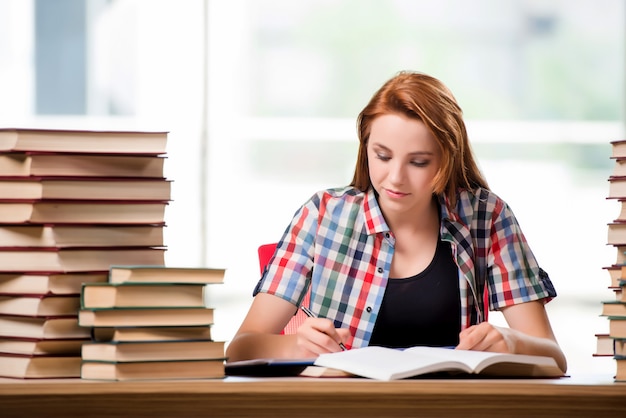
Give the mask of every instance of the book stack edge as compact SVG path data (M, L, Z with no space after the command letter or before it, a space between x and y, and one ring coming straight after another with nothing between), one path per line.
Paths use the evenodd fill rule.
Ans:
M607 198L616 202L619 206L616 218L608 223L607 244L613 246L616 251L616 262L603 268L609 273L609 282L608 289L612 293L612 297L602 301L601 316L607 317L608 325L608 332L601 332L596 334L597 346L594 356L614 357L616 365L615 381L626 381L626 246L626 140L611 141L612 152L611 157L614 162L614 169L608 179L609 187Z
M120 264L163 265L166 248L163 241L163 228L165 224L165 209L170 199L171 182L164 177L167 132L115 132L68 130L0 129L0 301L0 376L12 378L79 378L80 374L82 345L91 340L90 330L79 325L80 294L84 283L106 283L110 266Z
M213 379L225 377L225 342L212 340L211 330L214 320L214 309L206 306L206 293L212 285L223 283L225 270L213 268L182 268L168 267L156 268L141 266L115 266L111 268L108 283L84 284L81 294L81 309L79 315L79 326L90 327L93 340L82 345L81 377L85 379L121 381L155 379Z

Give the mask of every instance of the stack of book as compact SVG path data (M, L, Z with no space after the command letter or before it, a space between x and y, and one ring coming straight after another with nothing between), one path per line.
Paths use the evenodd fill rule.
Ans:
M105 283L85 283L82 288L79 326L92 328L93 341L82 345L82 358L81 377L85 379L108 380L181 379L223 378L225 374L225 361L224 342L212 340L211 327L214 321L214 309L206 306L205 293L209 285L223 283L225 271L221 269L131 266L113 266L110 271L109 280Z
M16 378L51 378L80 377L81 345L90 338L89 330L78 326L81 285L87 282L106 282L111 265L126 264L163 265L165 248L163 238L165 208L170 200L170 181L164 178L164 164L167 136L166 132L117 132L17 129L0 129L0 376Z
M626 381L626 242L626 140L611 141L612 151L611 157L615 163L613 171L609 178L609 188L608 199L613 199L620 205L617 217L608 224L608 235L607 242L616 249L617 254L615 263L605 268L610 276L609 290L613 293L613 297L602 302L602 315L608 319L609 327L609 332L596 334L597 342L597 348L596 355L612 356L616 362L616 368L615 381Z

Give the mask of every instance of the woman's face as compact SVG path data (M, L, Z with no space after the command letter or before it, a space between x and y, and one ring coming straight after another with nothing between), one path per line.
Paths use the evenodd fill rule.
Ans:
M398 114L385 114L374 119L372 123L367 148L369 174L372 185L379 195L379 203L383 212L387 216L393 216L426 209L431 204L433 190L432 186L433 180L441 165L441 154L436 140L423 122Z

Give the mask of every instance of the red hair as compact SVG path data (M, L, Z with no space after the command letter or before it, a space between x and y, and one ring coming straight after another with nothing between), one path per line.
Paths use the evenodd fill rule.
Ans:
M374 95L359 115L357 120L358 136L360 142L355 171L351 185L363 191L368 190L371 186L367 154L367 147L372 123L378 116L394 113L403 115L423 122L437 140L441 153L441 166L433 181L433 194L446 195L452 204L455 204L457 188L474 189L478 187L489 188L477 165L470 145L461 109L450 90L441 81L422 73L403 71L386 82Z

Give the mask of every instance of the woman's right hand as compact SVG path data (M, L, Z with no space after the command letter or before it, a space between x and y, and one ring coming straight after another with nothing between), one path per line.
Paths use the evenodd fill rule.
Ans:
M350 340L350 333L348 329L335 329L331 320L320 318L306 318L295 334L284 335L280 333L292 318L298 307L285 300L270 294L260 293L255 296L249 311L236 334L226 348L226 357L231 361L247 360L257 358L270 358L291 359L314 358L323 353L341 350L339 343Z
M297 352L296 357L305 358L316 357L320 354L325 353L341 351L340 343L346 343L350 337L350 330L342 328L335 328L331 320L323 318L307 318L296 331L296 348Z

